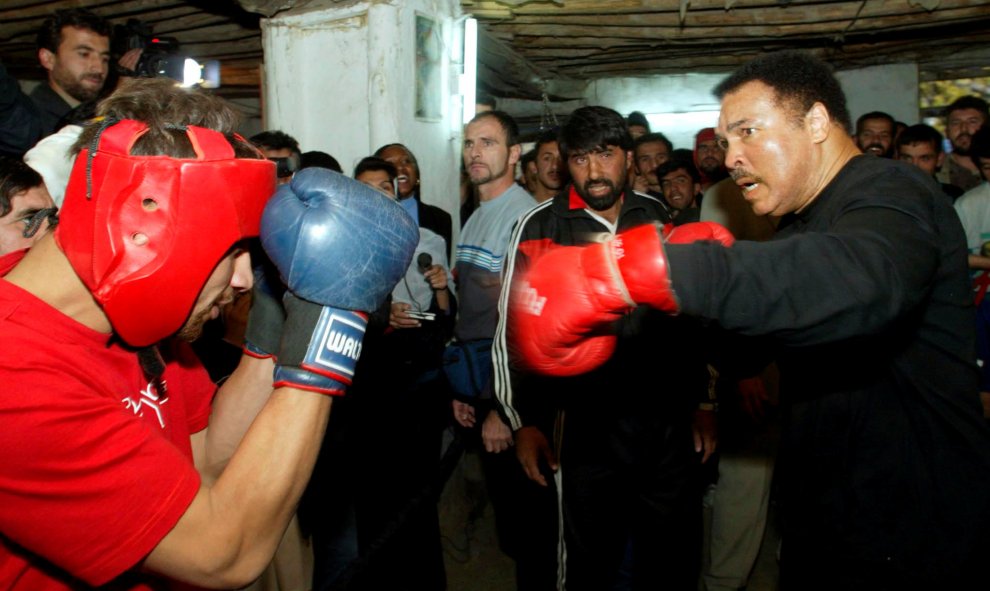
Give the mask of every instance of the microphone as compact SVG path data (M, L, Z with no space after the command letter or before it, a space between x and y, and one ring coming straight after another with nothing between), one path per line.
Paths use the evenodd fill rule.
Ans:
M429 253L423 252L418 255L417 259L417 263L418 267L421 272L425 272L433 263L432 257Z

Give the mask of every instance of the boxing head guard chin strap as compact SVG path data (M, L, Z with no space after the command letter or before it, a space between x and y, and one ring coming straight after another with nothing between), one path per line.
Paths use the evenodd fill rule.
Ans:
M183 128L194 149L196 158L130 155L131 148L147 130L145 124L131 119L108 124L89 147L81 151L72 169L55 238L70 264L101 306L118 336L133 347L145 347L177 332L189 316L204 285L217 264L235 243L245 238L258 236L263 207L276 188L275 165L268 160L237 158L229 141L220 132L193 126Z

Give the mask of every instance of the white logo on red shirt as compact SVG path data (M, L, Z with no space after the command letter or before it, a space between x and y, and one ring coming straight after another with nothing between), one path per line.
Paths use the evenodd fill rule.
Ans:
M144 408L150 408L155 414L158 422L161 428L165 429L165 425L161 410L161 406L168 401L168 397L159 398L157 391L153 383L149 382L145 388L140 391L140 396L136 400L131 397L125 397L123 400L125 407L131 409L136 416L144 417Z

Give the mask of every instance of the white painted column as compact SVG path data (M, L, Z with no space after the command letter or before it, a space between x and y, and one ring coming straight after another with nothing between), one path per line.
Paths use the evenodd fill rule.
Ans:
M423 201L447 209L458 228L460 136L459 124L452 121L454 97L449 78L452 30L461 11L457 0L410 0L398 1L363 2L299 12L288 12L262 21L262 38L264 53L264 112L267 129L279 129L297 138L303 151L322 150L335 156L349 175L358 161L384 144L398 142L409 146L420 163ZM417 15L432 20L437 26L432 45L438 73L427 92L433 93L441 109L437 117L416 117L417 47L416 29Z

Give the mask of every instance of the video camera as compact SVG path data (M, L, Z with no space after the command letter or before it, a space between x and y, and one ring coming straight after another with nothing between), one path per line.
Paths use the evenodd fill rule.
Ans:
M125 25L115 25L113 39L115 55L122 55L133 49L141 49L142 53L133 71L121 68L120 74L141 77L168 77L178 81L183 86L199 85L204 88L218 88L220 84L220 61L213 60L201 64L195 60L179 52L179 41L173 37L155 36L151 25L142 22L137 19L129 19Z

